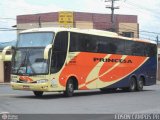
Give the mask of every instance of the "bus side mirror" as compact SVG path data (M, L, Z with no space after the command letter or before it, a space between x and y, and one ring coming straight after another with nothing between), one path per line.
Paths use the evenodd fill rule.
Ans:
M13 46L8 46L4 48L2 52L2 60L5 61L11 61L12 57L12 50L14 49Z
M47 45L44 51L44 59L48 59L49 57L49 52L52 47L52 44L48 44L50 45Z

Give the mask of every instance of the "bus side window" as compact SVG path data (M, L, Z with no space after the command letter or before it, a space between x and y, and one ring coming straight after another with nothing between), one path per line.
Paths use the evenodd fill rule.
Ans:
M106 42L105 44L106 48L106 53L113 54L115 54L117 50L117 46L114 40L115 39L109 38L104 38L106 39L105 43Z
M96 46L96 40L93 40L91 35L85 35L85 33L81 39L83 39L80 41L83 41L82 51L87 52L95 52Z
M113 54L115 54L117 50L117 46L116 45L113 41L113 39L106 37L108 38L104 37L98 37L98 41L97 44L98 48L97 52L100 53Z
M134 43L132 47L133 53L133 55L140 56L145 56L145 43L141 42L135 42L135 45Z
M54 43L53 50L56 51L67 51L68 41L68 32L61 32L57 33Z
M134 55L134 53L133 52L135 47L134 46L134 42L132 41L126 40L125 43L125 54L128 55Z
M123 54L121 55L125 54L125 41L121 39L114 39L114 41L113 42L116 47L116 52L115 50L116 54Z
M92 41L92 36L90 35L78 33L71 33L70 46L69 51L72 52L95 52L96 47L96 43L93 39Z
M83 50L85 46L85 42L81 33L71 33L70 36L70 44L69 51L72 52L78 52L83 51Z
M155 56L157 53L157 46L153 44L146 43L145 48L145 52L146 56L151 57L151 56Z
M51 65L51 73L53 73L57 72L62 68L66 58L68 43L68 32L60 32L56 35L55 39L52 52Z

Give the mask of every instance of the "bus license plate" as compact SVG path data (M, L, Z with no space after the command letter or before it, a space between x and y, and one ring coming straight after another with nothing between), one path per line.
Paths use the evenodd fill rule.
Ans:
M24 90L29 90L31 88L29 86L25 85L23 87Z

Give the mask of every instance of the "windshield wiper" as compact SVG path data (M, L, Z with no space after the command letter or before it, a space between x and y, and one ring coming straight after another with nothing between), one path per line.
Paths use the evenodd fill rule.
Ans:
M28 51L27 62L28 63L27 66L27 72L25 73L29 74L31 73L28 73L28 70L32 70L30 72L35 73L35 72L34 68L33 68L29 58L30 56L30 51Z
M26 64L27 55L27 51L24 59L21 63L18 69L17 70L17 75L21 69L21 67L24 67L22 66L26 67L25 62Z

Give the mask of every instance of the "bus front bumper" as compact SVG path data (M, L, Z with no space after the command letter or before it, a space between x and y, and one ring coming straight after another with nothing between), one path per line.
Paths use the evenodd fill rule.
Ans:
M47 91L45 92L49 91L49 84L47 83L19 83L11 82L11 85L12 89L16 90L20 90L33 91L45 91L43 92Z

